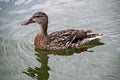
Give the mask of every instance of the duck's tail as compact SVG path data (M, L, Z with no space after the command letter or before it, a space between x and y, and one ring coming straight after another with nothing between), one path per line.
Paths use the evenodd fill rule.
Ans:
M81 45L82 45L91 41L102 37L106 35L104 34L88 34L88 36L81 41L80 44Z

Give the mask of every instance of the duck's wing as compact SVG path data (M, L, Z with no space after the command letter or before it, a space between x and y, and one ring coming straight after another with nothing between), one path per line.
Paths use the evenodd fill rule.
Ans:
M49 45L53 46L57 48L64 48L72 46L69 44L75 44L79 41L81 41L85 39L85 38L90 37L90 35L88 36L87 33L91 33L93 31L89 30L79 30L70 29L66 30L58 31L52 33L49 35L50 43Z
M49 36L50 42L53 44L51 45L57 46L55 45L62 46L66 46L67 43L72 41L74 39L81 39L81 40L87 36L87 32L91 32L90 31L80 30L69 29L67 30L57 31L50 34Z

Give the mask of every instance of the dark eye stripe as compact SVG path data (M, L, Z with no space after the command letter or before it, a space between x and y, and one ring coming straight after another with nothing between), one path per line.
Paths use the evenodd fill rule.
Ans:
M43 16L34 16L34 18L45 17Z
M41 17L39 16L33 16L36 18Z

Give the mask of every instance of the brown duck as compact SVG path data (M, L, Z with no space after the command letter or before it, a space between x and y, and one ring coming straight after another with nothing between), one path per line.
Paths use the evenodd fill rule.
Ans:
M102 37L104 35L102 34L93 34L91 30L79 30L71 29L59 31L54 32L50 34L47 34L48 22L48 16L43 12L36 12L30 19L22 24L23 25L27 25L31 23L38 23L40 25L40 29L34 40L34 43L36 47L41 49L48 50L59 50L71 48L78 48L82 45L98 38Z

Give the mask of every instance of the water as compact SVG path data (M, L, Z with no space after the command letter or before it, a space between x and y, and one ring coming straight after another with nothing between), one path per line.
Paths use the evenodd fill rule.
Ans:
M120 38L120 4L119 6L120 2L119 0L56 0L25 0L0 0L0 80L120 80L120 42L119 44ZM55 52L57 51L48 52L50 51L43 51L36 49L34 45L33 44L34 38L39 28L37 24L33 24L26 26L21 26L20 24L24 21L26 20L33 14L38 11L43 11L47 13L49 17L49 27L48 31L49 33L53 32L57 30L70 29L70 28L77 29L90 29L94 31L96 33L102 33L106 34L106 36L87 45L86 48L82 48L78 50L74 49L74 50L61 51Z

